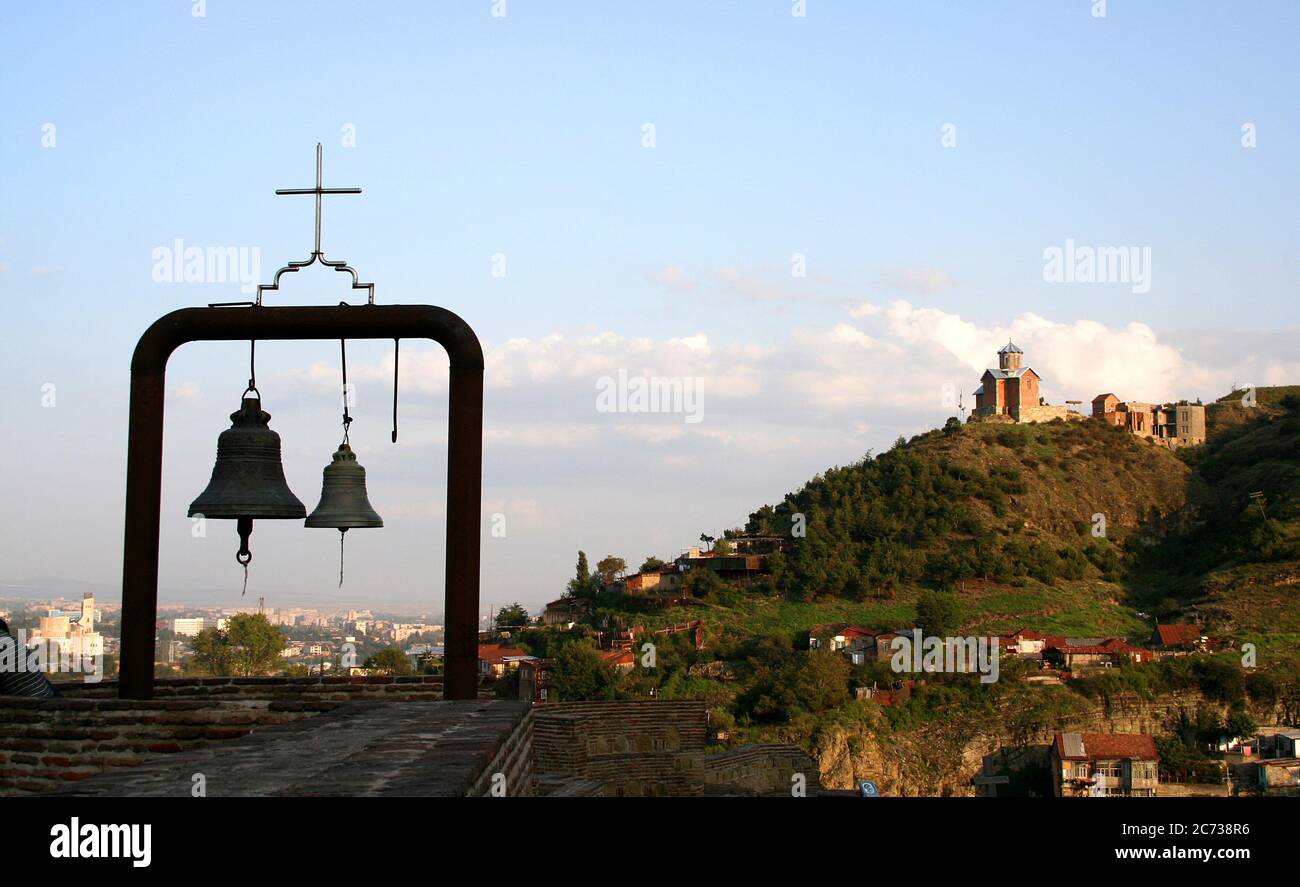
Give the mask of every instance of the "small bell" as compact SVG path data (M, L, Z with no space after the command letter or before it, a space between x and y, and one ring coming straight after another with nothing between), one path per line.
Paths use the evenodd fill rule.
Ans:
M305 526L311 528L334 528L340 530L340 588L343 583L343 536L350 528L374 528L383 526L383 521L370 504L365 485L365 468L358 464L349 443L343 442L333 456L332 461L323 471L322 492L319 504L306 519Z
M279 434L269 429L270 414L261 409L260 397L244 397L239 411L230 415L232 426L219 435L216 462L208 486L189 506L188 515L214 519L236 519L241 544L236 560L246 566L251 559L248 544L253 519L295 519L304 517L306 508L288 487L281 460L281 440Z
M330 465L326 466L323 472L322 492L319 504L306 519L305 526L311 528L333 528L345 531L352 528L374 528L383 526L383 520L375 511L369 502L365 484L366 469L357 463L356 457L349 444L343 442L334 454Z

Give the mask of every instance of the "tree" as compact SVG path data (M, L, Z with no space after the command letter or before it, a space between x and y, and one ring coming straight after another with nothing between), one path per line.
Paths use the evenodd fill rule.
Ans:
M190 661L191 668L200 672L215 675L254 676L266 675L278 670L280 653L284 646L285 636L261 614L239 614L230 618L224 629L212 628L201 630L192 643L193 655Z
M782 682L787 698L787 705L813 712L820 712L835 708L848 701L848 682L851 668L846 658L841 654L825 649L819 649L808 652L799 666L787 672Z
M1225 724L1227 737L1232 738L1241 738L1254 736L1257 726L1243 703L1233 706L1230 710Z
M200 631L190 643L193 654L187 664L188 668L194 672L216 676L231 674L225 637L221 631L215 628L207 628Z
M520 626L526 625L530 619L529 611L520 603L516 601L504 607L496 613L495 624L497 628Z
M554 656L554 664L549 677L551 687L562 701L575 701L612 697L616 691L620 677L616 669L604 661L599 651L587 641L575 640L561 646Z
M640 567L639 572L644 573L659 569L665 565L665 562L652 555L647 557Z
M950 637L955 634L962 621L960 603L956 596L950 593L931 591L926 591L916 605L917 625L926 636Z
M285 636L261 614L243 613L229 618L225 632L229 652L231 673L240 676L266 675L278 669L281 651L284 647Z
M681 584L682 589L693 597L698 598L704 598L724 589L726 585L716 572L704 566L697 566L687 572Z
M363 667L376 670L389 675L410 675L413 671L408 657L397 646L383 648L367 658L363 663Z
M570 580L567 586L567 595L576 598L590 598L595 596L596 589L596 582L590 572L586 552L579 550L574 579Z
M961 433L962 428L962 424L959 418L955 417L949 417L946 422L943 428L943 432L945 436L950 436Z
M712 550L715 556L727 556L731 554L733 549L732 543L728 539L724 538L716 541L713 546Z
M699 538L705 545L711 547L714 543L716 541L715 537L702 533Z
M626 572L627 566L624 559L613 555L608 555L597 563L596 567L598 576L604 586L613 585L619 576Z

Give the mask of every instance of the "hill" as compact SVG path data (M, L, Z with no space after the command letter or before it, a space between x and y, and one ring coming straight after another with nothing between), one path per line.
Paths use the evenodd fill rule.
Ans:
M1300 386L1277 389L1257 389L1258 407L1242 407L1236 399L1212 405L1210 412L1211 436L1204 446L1184 451L1182 456L1198 481L1198 492L1175 514L1152 543L1136 546L1131 553L1127 584L1135 604L1176 607L1225 633L1259 640L1265 647L1275 643L1291 645L1300 634Z
M1199 491L1191 468L1171 451L1099 422L1055 422L1042 425L1014 425L979 422L950 425L897 444L888 452L820 475L773 507L765 506L750 515L749 532L789 532L803 514L807 535L772 566L776 591L808 601L824 597L885 598L906 585L960 589L971 580L1006 584L1024 578L1044 583L1098 579L1116 582L1124 546L1149 523L1180 512Z

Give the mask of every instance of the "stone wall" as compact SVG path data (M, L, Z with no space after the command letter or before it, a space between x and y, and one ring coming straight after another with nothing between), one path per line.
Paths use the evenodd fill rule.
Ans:
M1050 744L1055 732L1135 733L1157 735L1169 734L1184 717L1193 720L1199 705L1214 705L1222 718L1228 706L1208 701L1196 691L1163 694L1149 700L1128 692L1106 700L1081 700L1083 705L1022 735L1011 735L1007 722L996 718L984 720L973 726L939 721L928 729L893 733L882 723L880 731L866 728L833 728L822 732L815 740L814 751L825 787L850 790L862 778L876 781L885 795L977 795L972 779L981 773L985 757L1008 748ZM1277 723L1278 710L1251 709L1252 717L1260 724Z
M1232 786L1227 782L1219 784L1159 782L1156 791L1157 797L1230 797L1232 793Z
M159 757L245 736L254 730L316 716L352 700L370 699L394 701L433 700L441 698L441 676L410 677L169 679L156 682L154 699L146 701L118 700L116 682L58 684L59 698L39 699L0 696L0 796L48 791L109 771L137 766Z
M1058 418L1067 421L1081 420L1085 417L1081 414L1063 406L1039 405L1023 405L1013 408L1013 416L1019 423L1046 423Z
M795 774L803 774L805 790L810 796L820 789L820 775L816 762L799 747L791 745L767 744L749 746L708 755L705 760L705 782L710 792L730 794L743 793L789 795L793 789Z
M582 702L547 704L536 707L533 739L534 763L541 792L548 794L573 793L573 782L599 785L605 796L702 795L704 790L704 750L707 726L705 702L697 700L636 700L612 702ZM588 785L581 793L597 793Z

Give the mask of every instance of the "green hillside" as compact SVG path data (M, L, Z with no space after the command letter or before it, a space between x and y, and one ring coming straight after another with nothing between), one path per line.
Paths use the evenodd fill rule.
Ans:
M903 623L924 589L952 590L962 598L967 630L999 631L1026 625L1045 631L1144 638L1153 619L1198 619L1215 631L1268 644L1300 640L1300 396L1298 388L1256 389L1258 407L1244 407L1236 396L1209 406L1210 440L1202 446L1174 452L1094 420L1026 426L979 422L946 426L899 443L881 455L827 471L777 503L754 511L745 531L790 534L801 522L807 529L786 554L773 556L771 577L743 592L716 595L690 608L719 634L744 636L797 631L817 622Z

